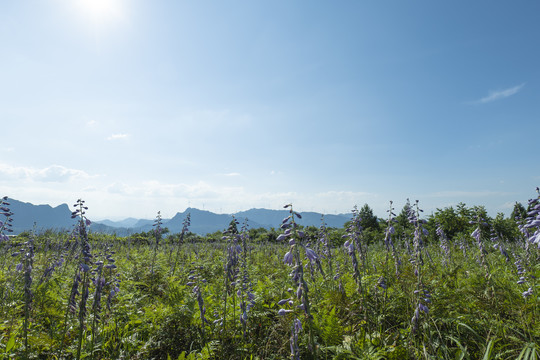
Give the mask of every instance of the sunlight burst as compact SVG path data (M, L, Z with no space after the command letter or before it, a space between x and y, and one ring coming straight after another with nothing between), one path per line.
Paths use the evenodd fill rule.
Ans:
M108 22L122 18L124 11L121 0L77 0L76 4L80 11L86 16L96 23L103 23Z

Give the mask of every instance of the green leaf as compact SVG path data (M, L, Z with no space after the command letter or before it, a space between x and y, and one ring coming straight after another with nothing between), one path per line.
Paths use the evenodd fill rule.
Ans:
M483 360L487 360L491 359L491 355L495 341L492 338L488 343L488 344L485 351L483 358Z
M12 333L11 337L10 338L7 343L6 348L6 353L10 352L13 347L14 347L15 343L15 341L16 333Z

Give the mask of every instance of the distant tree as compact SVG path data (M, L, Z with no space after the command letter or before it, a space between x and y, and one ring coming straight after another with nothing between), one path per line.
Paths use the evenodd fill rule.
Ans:
M491 219L487 213L485 206L481 205L475 205L471 210L475 217L479 216L487 222L489 223Z
M467 208L466 204L461 202L459 202L456 208L458 216L461 218L466 219L467 223L468 222L472 220L474 216L474 212L471 209Z
M364 230L370 229L373 230L379 231L380 229L378 218L374 215L372 210L369 206L368 204L364 204L362 208L359 211L359 215L361 220L360 223Z
M458 206L460 210L456 211L453 207L449 207L442 209L436 209L435 213L427 220L434 225L431 227L435 230L438 225L440 225L449 239L453 239L458 234L463 234L468 232L471 226L469 223L470 220L468 215L469 211L461 202Z
M239 234L238 229L237 224L238 226L238 222L234 217L229 224L228 231L232 234Z
M343 245L346 240L344 237L346 234L346 226L342 227L344 228L334 229L330 229L328 233L328 239L333 247L339 247Z
M395 227L399 234L401 234L405 232L407 232L413 228L412 224L409 223L409 214L411 210L411 207L409 199L407 199L406 203L399 214L400 215L397 215L395 219L397 223Z
M496 234L506 240L513 240L519 237L520 232L514 219L512 216L509 218L505 218L503 213L498 213L496 217L493 219L492 224L494 230Z
M527 211L523 205L521 203L517 202L516 202L513 208L513 210L511 214L511 219L515 220L516 221L524 219L527 217Z
M272 242L276 242L279 235L278 230L273 227L271 227L268 231L258 238L258 241L265 241Z

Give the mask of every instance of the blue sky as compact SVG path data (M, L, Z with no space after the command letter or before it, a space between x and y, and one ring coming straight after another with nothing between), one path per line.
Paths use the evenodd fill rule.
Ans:
M474 1L208 1L52 0L0 2L0 117L3 131L0 146L0 194L32 203L70 204L80 198L87 200L90 218L154 217L158 210L167 218L189 206L226 214L255 207L278 208L291 201L298 210L345 214L355 205L367 203L382 217L391 199L399 212L407 199L419 200L426 213L461 202L486 206L490 214L509 213L515 201L526 202L540 183L538 135L540 130L540 94L539 1Z

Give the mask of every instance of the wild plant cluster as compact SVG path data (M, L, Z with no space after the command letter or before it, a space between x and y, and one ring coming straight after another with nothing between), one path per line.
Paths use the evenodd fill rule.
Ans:
M190 218L186 218L181 233L165 237L160 212L156 218L153 230L143 236L120 237L92 233L86 202L78 200L71 215L78 222L72 232L27 232L14 237L8 236L13 217L6 197L0 200L0 351L5 359L415 359L538 359L540 339L539 295L540 257L540 193L513 220L518 230L511 237L489 222L481 211L471 215L468 234L454 234L443 216L434 226L423 217L419 202L408 203L399 217L390 202L387 219L376 226L383 227L376 237L366 228L362 210L353 209L350 222L342 229L328 228L322 218L320 228L299 226L300 213L294 211L291 203L285 206L289 215L271 231L250 229L234 219L218 238L211 236L201 237L189 232Z

